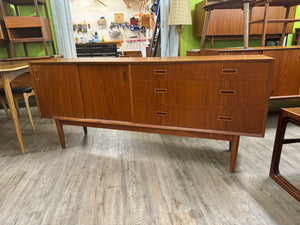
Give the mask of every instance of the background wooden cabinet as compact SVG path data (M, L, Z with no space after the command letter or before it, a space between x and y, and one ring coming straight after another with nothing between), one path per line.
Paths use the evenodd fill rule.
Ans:
M244 35L243 12L241 9L228 9L224 10L212 10L207 31L207 36L215 36L219 37L223 36L240 36ZM202 35L203 23L204 25L205 12L202 7L206 4L206 0L204 0L196 5L195 10L194 29L194 33L195 37L199 37ZM267 35L274 37L280 37L283 29L283 24L271 24L273 23L267 25ZM284 18L286 10L284 7L270 7L269 12L269 19L277 19ZM251 19L256 20L263 19L264 11L264 7L254 7L252 10ZM250 36L261 35L262 33L262 24L250 24ZM296 7L291 7L290 14L289 18L295 18ZM290 23L287 27L287 34L293 32L293 23Z

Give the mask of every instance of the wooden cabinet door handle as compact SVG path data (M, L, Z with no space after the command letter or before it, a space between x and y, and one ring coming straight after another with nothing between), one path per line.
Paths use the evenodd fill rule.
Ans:
M123 77L123 82L127 82L128 80L128 75L127 71L124 70L122 73Z
M222 75L236 75L237 73L237 69L222 69Z
M219 116L218 119L220 121L233 121L233 117L227 116Z
M155 115L162 116L166 116L167 114L167 112L157 111L156 110Z
M37 71L38 70L34 70L34 76L36 81L39 81L39 77Z
M163 89L155 88L154 91L156 93L163 94L167 93L167 89Z
M166 75L167 74L167 70L154 70L154 74L157 75Z
M220 94L233 95L235 94L235 90L220 90Z

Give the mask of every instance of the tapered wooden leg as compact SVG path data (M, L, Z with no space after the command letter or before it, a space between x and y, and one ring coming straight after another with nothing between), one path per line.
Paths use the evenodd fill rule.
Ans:
M282 34L280 39L280 43L279 43L281 47L283 45L286 34L287 26L289 24L285 23L284 22ZM286 10L285 19L288 19L289 17L290 7L287 7Z
M200 47L200 52L203 48L204 49L205 42L207 30L210 16L211 12L211 10L207 10L209 11L206 11L204 24L202 33Z
M230 152L231 150L230 155L230 172L233 173L235 169L236 160L238 151L239 143L240 136L234 136L233 139L234 140L230 142Z
M14 99L15 105L19 119L21 117L19 108L18 104L18 100L16 98Z
M11 117L10 113L7 108L3 99L0 99L0 101L2 105L2 106L4 109L8 117Z
M11 115L13 120L17 135L21 150L22 153L25 154L25 151L21 133L20 128L20 127L16 110L13 97L9 80L7 76L7 74L3 73L2 75L1 73L1 78L5 93L7 99L8 105L10 109Z
M265 41L267 29L267 23L268 23L267 19L269 7L269 3L266 3L265 6L264 16L263 27L262 33L261 46L265 46Z
M63 129L63 126L60 120L55 120L58 133L62 148L65 149L65 141Z
M26 93L23 93L24 100L27 110L29 118L31 124L32 130L36 130L35 129L31 113L29 105L28 97L29 99L30 94Z
M85 135L87 135L87 127L83 127Z

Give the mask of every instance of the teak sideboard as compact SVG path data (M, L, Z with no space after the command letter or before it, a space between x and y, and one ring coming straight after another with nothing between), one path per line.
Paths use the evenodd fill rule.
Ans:
M65 148L65 141L63 131L63 125L83 126L86 134L88 126L106 128L205 138L230 141L230 171L234 173L240 135L259 137L264 136L273 69L273 58L261 55L250 55L248 56L207 56L185 57L155 58L144 58L60 59L49 61L31 62L30 67L40 116L44 118L51 118L55 119L62 147Z

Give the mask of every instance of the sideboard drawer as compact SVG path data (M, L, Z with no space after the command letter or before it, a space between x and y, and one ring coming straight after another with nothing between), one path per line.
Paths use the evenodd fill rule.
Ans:
M155 81L133 80L133 101L137 103L145 103L168 104L191 105L206 106L245 107L264 108L266 101L267 86L266 81L230 81L226 80L222 81L196 81L184 80L182 81L160 80Z
M134 122L144 124L153 124L157 125L181 127L192 128L215 130L246 133L259 135L263 135L263 127L264 109L238 108L212 107L208 107L177 105L149 104L144 104L134 103Z
M132 74L133 80L268 80L269 73L269 64L263 63L252 63L225 63L221 64L213 63L183 64L155 65L132 65Z

